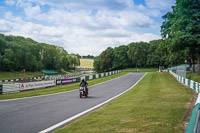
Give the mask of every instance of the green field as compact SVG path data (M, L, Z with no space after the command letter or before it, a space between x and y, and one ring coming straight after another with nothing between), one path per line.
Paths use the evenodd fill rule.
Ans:
M84 132L91 133L114 133L118 132L129 133L135 132L146 133L180 133L184 132L185 128L185 123L189 121L185 119L190 115L187 114L189 109L192 105L188 106L191 101L195 101L194 94L192 90L182 85L178 82L168 73L162 73L152 72L154 73L149 73L143 78L139 84L129 91L101 108L90 113L89 114L78 119L61 129L54 132L59 133L80 133Z
M92 59L80 59L80 67L85 68L92 68L93 69L94 68L93 65L94 60Z

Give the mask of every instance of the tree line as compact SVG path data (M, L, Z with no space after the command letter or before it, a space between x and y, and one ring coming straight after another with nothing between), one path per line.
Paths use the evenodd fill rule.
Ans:
M189 61L186 63L191 63L188 56L188 52L187 50L178 52L171 52L168 46L169 45L167 41L161 39L159 40L150 41L149 43L145 42L134 42L127 45L123 45L118 47L113 48L109 47L98 56L94 58L94 68L97 72L101 72L119 69L130 68L130 67L141 68L151 68L155 67L157 68L160 66L164 66L166 67L185 63L185 59Z
M70 69L74 69L76 65L80 65L80 61L78 57L77 56L72 54L68 54L66 50L65 50L61 47L56 46L43 43L39 43L29 38L26 38L18 36L8 36L1 34L0 35L0 71L20 71L24 69L28 71L39 71L43 69L54 70L59 70L63 69L65 70Z
M82 59L94 59L94 56L92 55L89 55L85 56L81 56Z
M152 41L148 43L142 42L128 44L127 46L123 45L115 48L108 48L104 51L98 56L94 60L94 67L96 71L100 72L131 67L144 67L173 66L187 63L191 65L198 63L198 73L200 74L200 0L176 0L175 6L172 7L172 11L167 13L163 17L164 21L161 27L161 31L162 39ZM194 72L194 66L193 69Z

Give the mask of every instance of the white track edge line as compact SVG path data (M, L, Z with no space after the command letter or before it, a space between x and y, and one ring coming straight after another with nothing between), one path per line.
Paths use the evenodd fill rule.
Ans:
M93 110L98 108L114 99L120 96L128 91L137 85L140 81L141 80L142 80L147 73L145 73L135 84L128 89L121 93L111 98L106 101L95 106L76 115L73 116L65 120L50 127L46 129L39 132L40 133L47 133L67 123L87 113Z
M14 99L0 100L0 102L14 101L18 100L27 99L35 98L49 96L56 95L64 93L68 93L73 91L77 91L79 89L75 89L73 90L72 90L61 92L51 94L41 95L29 97L19 98ZM114 80L120 78L129 74L129 73L122 76L116 78L103 82L90 86L88 87L93 87L98 85L101 84Z

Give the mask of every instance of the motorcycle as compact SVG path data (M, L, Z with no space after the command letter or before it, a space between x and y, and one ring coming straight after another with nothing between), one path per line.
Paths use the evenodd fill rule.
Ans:
M80 90L80 98L81 98L85 97L83 96L88 97L88 92L86 91L86 87L80 87L79 92Z

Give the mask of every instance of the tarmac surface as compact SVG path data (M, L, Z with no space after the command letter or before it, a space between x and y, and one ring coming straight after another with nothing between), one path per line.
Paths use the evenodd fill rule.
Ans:
M56 94L22 99L4 101L0 99L0 133L36 133L46 129L71 117L76 115L97 105L123 92L128 89L136 83L145 73L130 73L119 78L113 80L89 87L89 94L88 98L84 98L80 99L79 96L79 89L75 90Z

